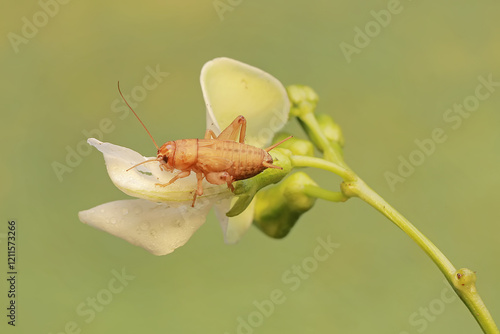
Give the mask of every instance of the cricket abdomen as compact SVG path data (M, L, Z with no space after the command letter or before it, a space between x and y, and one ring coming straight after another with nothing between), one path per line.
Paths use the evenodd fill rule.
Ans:
M272 165L273 160L269 153L259 148L253 146L231 141L223 141L200 139L198 151L198 162L204 165L204 169L208 172L219 172L226 171L235 181L249 178L258 174L267 168L263 164L264 160ZM222 160L226 163L216 163L217 160Z

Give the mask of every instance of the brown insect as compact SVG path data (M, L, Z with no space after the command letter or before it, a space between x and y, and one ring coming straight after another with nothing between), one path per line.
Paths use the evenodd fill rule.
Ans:
M244 143L246 128L246 119L240 115L225 129L217 137L212 130L206 130L204 139L186 139L169 141L159 147L146 127L135 112L130 106L121 93L118 82L118 89L125 102L146 130L157 149L157 158L144 161L131 167L127 171L145 163L156 161L160 162L160 169L172 172L176 169L180 171L167 183L163 184L157 183L157 186L166 187L181 178L188 177L192 171L197 175L197 188L194 193L192 205L193 208L197 197L203 194L202 181L204 177L211 184L220 185L226 183L229 189L234 192L233 182L253 177L268 168L283 169L273 164L273 159L268 152L288 139L293 138L291 136L265 149L261 149ZM236 142L239 131L239 140Z

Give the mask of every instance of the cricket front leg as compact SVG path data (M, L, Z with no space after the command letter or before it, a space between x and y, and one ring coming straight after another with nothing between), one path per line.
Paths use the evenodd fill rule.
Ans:
M155 184L156 186L165 187L173 183L177 180L181 178L184 178L190 175L190 171L181 171L173 177L169 182L164 184L158 183Z

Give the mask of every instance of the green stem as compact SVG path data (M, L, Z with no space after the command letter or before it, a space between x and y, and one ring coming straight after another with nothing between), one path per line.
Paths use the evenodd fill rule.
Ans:
M360 179L350 182L343 182L342 189L345 195L349 197L354 196L358 197L365 201L384 215L416 242L433 261L441 271L473 315L485 333L490 334L496 334L500 333L490 313L478 293L475 284L475 274L470 270L465 268L458 271L440 250L424 235L403 216L374 191L362 180Z
M326 137L323 133L313 113L306 113L298 117L298 118L301 123L302 127L306 128L308 133L312 134L316 138L312 138L318 147L323 153L326 160L336 162L341 164L345 167L343 158L339 151L334 149Z
M318 99L317 95L311 88L304 86L289 86L288 92L293 104L293 113L298 119L301 125L315 145L324 153L324 159L300 156L292 156L291 160L294 167L308 166L323 169L334 173L342 177L344 181L341 186L345 198L356 196L362 199L380 212L407 234L410 238L416 242L433 261L442 272L464 303L469 309L485 333L490 334L500 334L498 329L489 312L478 293L475 285L476 275L470 270L465 268L457 271L453 265L435 245L403 216L374 191L349 168L343 159L341 149L337 143L331 143L324 134L313 113ZM316 194L320 199L323 195L326 200L342 198L320 188L307 190Z
M369 204L380 212L406 233L411 238L427 253L445 275L449 281L451 276L455 273L456 269L452 264L430 240L426 237L403 216L374 191L362 180L358 179L357 181L351 182L344 182L342 185L342 189L347 196L355 196L360 198Z
M480 325L484 333L499 333L499 330L492 318L491 315L476 289L475 283L476 279L476 274L467 268L464 268L457 271L456 275L454 275L454 284L455 290L464 303L465 303Z
M347 200L348 198L341 192L335 192L328 190L322 188L317 186L311 185L307 185L307 184L303 186L303 191L306 195L317 198L333 202L343 202Z
M331 172L340 176L345 180L353 181L357 178L355 174L350 170L336 163L331 162L323 159L314 157L293 155L290 159L294 167L312 167L322 169Z

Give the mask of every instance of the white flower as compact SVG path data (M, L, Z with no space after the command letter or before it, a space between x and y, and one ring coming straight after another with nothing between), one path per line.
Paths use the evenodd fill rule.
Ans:
M195 206L191 207L193 192L196 188L196 178L193 173L188 177L180 179L166 187L157 187L155 183L166 183L176 174L160 170L158 162L151 162L126 171L129 167L151 158L147 158L129 149L100 141L92 138L87 141L103 153L110 178L117 187L127 194L141 199L110 202L79 213L80 221L119 237L156 255L165 255L184 245L197 229L203 224L210 209L214 207L224 233L224 238L227 243L236 243L252 223L253 213L253 203L239 216L228 218L225 214L229 209L234 196L225 185L214 185L203 180L204 195L197 198ZM247 129L245 143L259 147L263 147L269 144L273 136L287 121L289 109L289 101L284 87L277 79L259 69L228 58L217 58L204 64L201 75L201 84L206 106L207 127L217 135L239 115L244 115L247 120Z

